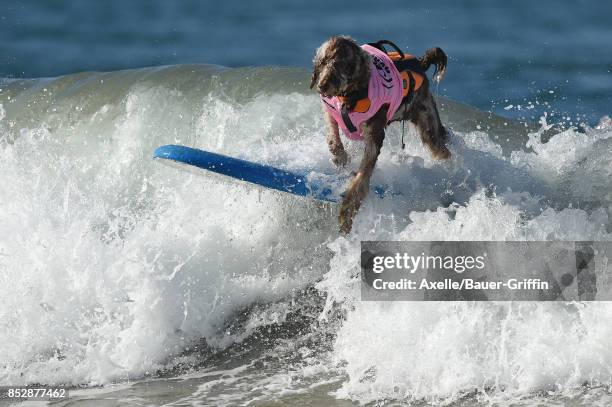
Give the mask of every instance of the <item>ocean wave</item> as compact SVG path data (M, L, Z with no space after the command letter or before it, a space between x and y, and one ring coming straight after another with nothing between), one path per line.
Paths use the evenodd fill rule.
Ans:
M605 120L596 128L571 128L561 131L548 126L514 122L440 97L441 115L451 132L452 161L434 162L409 125L405 151L399 145L401 126L391 124L374 177L376 182L402 186L410 193L401 198L368 199L356 219L352 235L337 237L335 207L198 174L180 172L150 159L156 146L171 143L193 146L292 169L314 168L334 172L324 140L324 125L317 97L307 89L308 77L305 71L273 67L229 69L199 64L103 73L84 73L57 78L3 81L0 87L0 237L0 342L0 384L54 383L101 384L151 375L172 365L185 350L203 338L211 348L224 349L244 340L259 327L283 322L265 309L313 285L326 299L319 309L321 322L339 310L346 320L326 328L333 339L326 353L329 369L341 369L347 377L335 395L364 402L383 399L454 398L476 389L496 389L522 394L537 390L574 388L589 380L604 383L611 375L612 355L605 350L610 310L606 304L476 304L359 303L357 260L360 240L610 240L610 155L612 132ZM259 303L265 310L235 332L224 329L237 312ZM354 164L359 161L360 144L347 143Z

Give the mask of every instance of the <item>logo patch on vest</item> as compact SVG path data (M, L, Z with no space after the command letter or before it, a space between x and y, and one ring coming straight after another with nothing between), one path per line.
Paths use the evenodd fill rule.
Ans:
M386 83L382 82L382 86L388 89L393 88L393 79L391 75L391 71L389 67L385 63L384 61L373 54L372 59L373 63L379 75Z

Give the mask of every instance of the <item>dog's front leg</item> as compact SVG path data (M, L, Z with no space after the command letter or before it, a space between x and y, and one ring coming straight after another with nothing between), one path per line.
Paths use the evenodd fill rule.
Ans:
M327 143L330 151L332 155L332 161L336 166L340 167L344 167L349 161L349 157L345 150L342 142L340 137L338 124L333 117L329 112L325 111L325 115L328 127L327 138Z
M352 227L353 219L359 208L363 199L368 195L370 179L372 174L385 137L385 127L387 120L387 107L382 107L372 118L365 122L362 128L362 133L364 138L365 146L364 154L358 171L354 176L347 190L346 190L339 214L339 225L341 233L349 233Z

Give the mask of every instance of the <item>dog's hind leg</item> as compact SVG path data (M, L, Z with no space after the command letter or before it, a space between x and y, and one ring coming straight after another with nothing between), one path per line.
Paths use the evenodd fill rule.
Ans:
M409 114L409 118L416 126L423 143L427 145L436 159L446 159L450 158L451 154L445 144L447 140L447 132L440 120L439 114L433 96L429 92L419 95L419 101L416 100Z
M370 119L362 125L362 134L364 138L365 146L364 154L358 171L352 179L349 186L344 195L339 214L339 219L340 231L347 234L351 230L354 217L360 207L362 200L368 195L370 180L372 174L385 137L385 127L387 120L387 106L382 108Z

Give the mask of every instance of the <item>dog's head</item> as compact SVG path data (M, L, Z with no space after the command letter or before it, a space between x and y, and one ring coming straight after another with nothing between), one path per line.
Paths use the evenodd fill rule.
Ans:
M367 86L369 78L369 56L359 46L353 39L347 36L334 36L325 42L317 49L313 63L314 66L310 88L316 87L317 91L321 94L328 97L341 95L345 95L363 86Z

